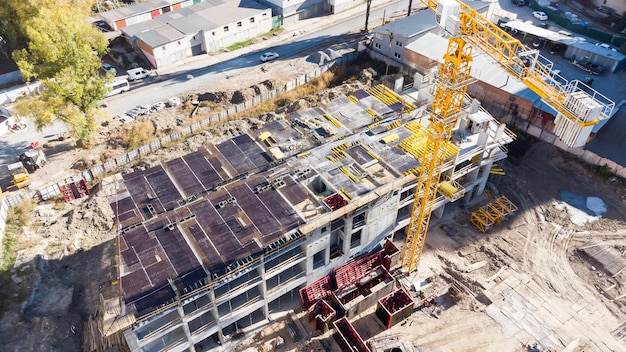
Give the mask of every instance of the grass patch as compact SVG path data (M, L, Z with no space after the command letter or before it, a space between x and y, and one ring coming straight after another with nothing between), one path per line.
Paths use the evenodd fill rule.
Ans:
M227 48L229 51L233 51L241 48L246 47L255 43L256 43L256 38L252 38L239 42L235 43L227 47Z
M0 271L3 272L10 270L14 266L17 255L17 247L19 235L22 233L22 227L28 225L33 211L34 211L36 205L36 201L31 199L22 202L14 206L9 208L7 218L4 236L2 243L2 257L0 260Z
M155 128L153 124L147 120L143 122L139 122L132 125L125 129L124 133L120 136L122 140L129 150L132 150L146 144L155 138Z

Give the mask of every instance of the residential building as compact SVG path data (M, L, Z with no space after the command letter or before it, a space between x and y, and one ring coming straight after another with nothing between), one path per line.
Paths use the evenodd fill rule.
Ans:
M433 86L433 81L421 83L400 95L380 86L338 97L323 106L293 112L287 119L270 122L258 129L154 166L117 177L102 190L109 193L118 234L120 290L114 322L105 324L106 331L123 330L131 351L181 351L196 348L208 351L243 331L253 331L278 315L299 306L309 294L300 297L300 290L342 268L351 261L370 263L371 278L382 285L375 298L391 293L388 269L398 257L398 249L389 245L388 239L401 238L410 218L417 179L415 173L421 164L420 143L425 143L425 131ZM451 141L445 144L446 160L440 180L456 185L455 198L441 195L435 200L433 215L442 216L446 204L459 199L466 203L484 191L493 163L506 157L505 146L513 140L513 135L475 102L467 100ZM334 296L350 313L360 311L360 305L345 299L352 281L341 280L343 289Z

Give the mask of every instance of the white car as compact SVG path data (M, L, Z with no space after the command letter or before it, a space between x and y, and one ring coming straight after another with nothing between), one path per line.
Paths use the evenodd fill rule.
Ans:
M539 11L535 11L531 14L537 19L543 21L548 20L548 16L543 12Z
M266 62L274 60L278 58L279 56L279 54L275 52L267 52L262 55L261 54L260 61L262 62Z

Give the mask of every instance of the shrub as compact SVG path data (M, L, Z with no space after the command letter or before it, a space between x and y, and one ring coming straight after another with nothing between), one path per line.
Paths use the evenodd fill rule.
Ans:
M148 121L136 123L126 129L121 137L123 141L127 148L131 150L139 147L146 144L153 139L156 131L154 125Z

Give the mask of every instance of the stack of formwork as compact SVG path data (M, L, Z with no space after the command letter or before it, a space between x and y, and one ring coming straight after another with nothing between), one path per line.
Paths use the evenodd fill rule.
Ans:
M313 305L308 309L308 315L309 321L315 320L315 326L316 330L322 331L324 333L328 331L330 327L331 322L336 318L336 312L327 302L323 300L319 300Z
M307 286L303 288L299 291L301 298L302 304L308 309L320 300L330 297L332 295L333 287L330 276L327 275Z
M333 324L335 328L336 332L334 336L338 344L339 344L343 351L348 352L372 352L367 346L364 341L351 323L350 323L345 317L335 321Z
M414 307L414 301L404 290L399 289L378 300L378 306L377 304L376 314L381 320L386 327L388 329L412 314Z
M554 134L559 137L567 146L576 147L583 146L586 142L595 124L591 122L600 118L602 112L603 106L584 91L577 91L568 95L563 104L566 109L574 116L578 117L581 121L575 121L560 113L556 116Z
M376 304L379 298L385 296L393 290L394 282L391 275L384 266L380 265L361 277L358 281L351 285L338 290L333 293L333 302L341 314L348 318L356 315Z

